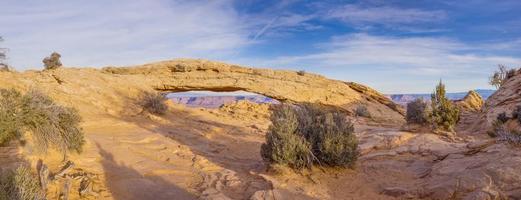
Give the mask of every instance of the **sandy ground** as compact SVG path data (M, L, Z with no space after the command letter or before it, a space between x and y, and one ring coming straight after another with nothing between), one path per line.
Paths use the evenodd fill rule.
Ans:
M85 120L84 128L88 141L84 153L78 156L73 156L78 168L84 169L99 176L100 181L94 190L100 196L88 198L101 199L249 199L257 193L270 192L276 197L287 199L294 197L301 199L351 199L355 198L376 199L384 197L374 188L369 186L374 180L354 170L329 169L324 171L320 169L298 173L285 168L283 172L268 169L260 156L260 146L265 140L264 135L269 125L269 121L265 113L239 111L191 108L178 105L171 105L170 112L163 116L145 115L129 116L123 119L110 117ZM362 171L373 171L385 165L385 161L378 161L376 166L362 164ZM60 188L56 188L55 194L59 193ZM380 174L375 176L381 178Z
M213 113L195 108L185 108L181 106L174 106L166 116L130 116L122 120L114 118L101 118L95 121L91 120L83 126L89 141L86 152L82 156L77 163L79 167L88 169L100 174L106 181L106 192L102 192L103 198L126 199L196 199L200 197L215 198L221 194L233 199L246 199L258 190L270 189L270 184L257 174L264 171L264 164L261 160L259 153L261 143L264 139L263 132L268 126L266 118L262 120L246 119L235 119L229 115Z
M409 165L419 166L426 165L430 162L414 156L404 156L395 160L380 158L361 159L356 170L344 169L315 169L298 174L288 169L268 170L260 155L260 146L265 140L264 135L269 125L268 117L256 112L211 110L196 108L186 108L178 105L170 107L170 112L164 116L129 116L123 120L114 118L100 118L96 120L90 120L84 125L89 141L86 152L78 161L78 167L88 169L95 173L100 174L106 185L100 187L100 197L110 199L248 199L257 193L270 192L276 197L287 199L294 197L301 199L388 199L392 197L381 194L381 188L391 186L414 184L413 180L424 171L408 170ZM389 131L389 128L367 129L363 134L370 134L374 132Z
M87 139L84 153L68 157L76 164L71 174L86 174L92 182L92 193L83 195L81 199L114 199L118 200L137 199L421 199L447 199L455 196L455 176L461 175L463 180L483 173L482 168L490 174L489 164L482 161L491 156L478 152L488 146L478 145L478 150L467 148L474 140L472 135L453 140L430 134L422 134L400 131L400 127L388 127L378 126L359 119L355 123L362 154L354 169L328 169L319 167L298 172L282 167L268 168L261 158L259 151L269 124L267 109L263 111L230 107L226 109L187 108L183 106L171 104L168 113L163 116L136 114L120 117L94 115L85 117L83 125ZM13 165L20 160L8 155L18 154L17 147L0 148L0 161ZM48 199L58 199L64 180L58 179L48 189ZM62 158L55 155L43 157L52 171L58 171ZM73 179L70 199L80 199L78 191L81 181ZM467 163L475 172L462 175L459 168ZM505 155L498 158L521 156L514 151L505 150ZM502 165L507 169L517 166L517 160ZM28 160L33 162L41 156L29 156ZM21 149L30 155L30 145ZM476 181L468 183L475 186L482 182ZM497 155L493 147L490 155ZM491 160L490 165L500 162Z

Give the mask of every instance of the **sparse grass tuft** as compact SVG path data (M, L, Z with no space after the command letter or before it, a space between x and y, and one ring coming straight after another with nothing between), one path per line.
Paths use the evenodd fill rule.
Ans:
M22 95L18 91L11 89L13 90L0 89L0 145L4 145L10 141L19 138L21 135L23 123L20 115L21 111L21 101Z
M371 118L371 115L366 106L362 105L359 105L355 110L355 112L356 116L361 117Z
M165 114L168 109L168 107L165 102L167 100L166 97L159 93L145 92L140 96L139 103L142 107L144 111L147 111L151 113L160 115Z
M39 180L35 173L31 172L30 168L24 166L20 166L20 167L13 171L1 174L0 181L0 200L41 200L45 199L45 194L39 184Z
M511 121L503 122L499 120L496 120L493 124L493 129L487 132L489 136L497 138L498 141L501 141L506 142L513 145L520 146L521 146L521 132L519 129L519 124L517 124L517 121Z
M82 121L76 109L61 106L56 104L50 97L36 90L32 90L25 94L22 100L23 125L31 131L38 147L43 151L51 147L55 148L61 152L65 153L71 151L81 152L84 141L84 136L81 128L79 128L79 123Z
M79 125L81 118L75 109L58 105L49 97L35 90L30 91L23 95L15 90L10 90L0 89L0 144L4 144L14 139L18 139L23 131L28 131L34 139L36 147L42 152L46 152L48 148L54 148L65 154L69 151L81 152L84 141L84 135Z

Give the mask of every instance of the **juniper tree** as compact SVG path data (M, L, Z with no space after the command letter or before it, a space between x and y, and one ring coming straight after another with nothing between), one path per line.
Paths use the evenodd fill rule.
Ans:
M445 86L440 79L439 85L438 83L435 90L433 94L431 94L431 107L432 111L431 116L432 121L435 128L440 128L447 131L453 131L456 124L459 120L459 110L446 96Z

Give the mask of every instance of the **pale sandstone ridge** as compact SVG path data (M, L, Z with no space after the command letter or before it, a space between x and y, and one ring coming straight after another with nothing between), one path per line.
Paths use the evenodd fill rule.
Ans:
M469 91L465 97L463 99L456 101L456 103L460 109L461 109L464 111L476 112L480 111L484 103L484 101L482 97L477 92L473 91Z
M295 71L248 68L224 63L201 60L180 59L180 60L166 61L130 67L107 67L101 70L88 68L63 68L51 71L29 71L21 73L5 72L0 72L0 87L5 88L13 87L24 90L31 88L37 88L49 94L54 98L69 105L83 105L78 107L82 111L92 113L109 113L114 114L127 108L128 101L137 96L141 90L154 90L175 92L196 90L221 91L236 91L241 90L261 94L281 101L318 103L326 105L337 106L351 112L360 104L367 106L375 121L403 122L403 110L389 99L374 90L362 85L328 79L322 76L308 73L299 76Z
M246 91L261 94L282 101L320 103L326 105L338 106L352 112L360 104L366 105L376 120L399 122L403 121L403 110L389 99L372 89L359 84L328 79L322 76L307 73L301 76L294 71L248 68L222 63L203 60L176 60L174 61L167 61L126 68L116 68L112 67L104 68L102 72L118 75L141 77L157 90L174 92L198 90L207 90L219 92L226 91Z
M467 95L463 99L455 101L456 104L460 110L460 120L458 123L457 128L458 132L464 132L472 134L483 133L480 129L482 125L481 120L479 120L484 102L483 98L475 91L469 91Z

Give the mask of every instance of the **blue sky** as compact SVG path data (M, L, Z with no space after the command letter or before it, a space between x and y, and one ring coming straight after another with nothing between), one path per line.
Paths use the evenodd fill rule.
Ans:
M521 65L521 0L488 1L482 0L455 1L443 0L436 1L376 0L359 1L249 0L184 1L174 0L76 0L51 0L47 1L31 0L0 0L0 34L5 40L0 46L9 48L9 63L18 70L41 69L41 59L54 51L62 53L62 62L67 66L85 66L100 67L112 65L133 65L177 58L202 58L258 67L301 70L322 74L330 78L363 83L385 93L407 93L430 92L439 79L443 79L449 91L464 91L477 88L492 88L487 84L489 75L499 63L516 68Z

